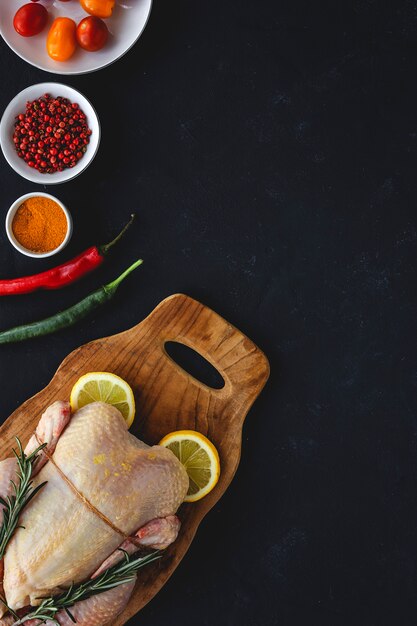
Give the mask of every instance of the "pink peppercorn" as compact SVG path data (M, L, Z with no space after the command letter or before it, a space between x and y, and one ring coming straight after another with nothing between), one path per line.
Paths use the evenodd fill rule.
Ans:
M48 93L33 102L27 102L25 113L19 114L16 118L13 140L18 156L25 160L28 165L35 168L42 173L48 173L56 171L62 171L67 167L74 167L84 154L92 131L88 127L85 115L77 103L72 103L67 99L62 97L52 98Z

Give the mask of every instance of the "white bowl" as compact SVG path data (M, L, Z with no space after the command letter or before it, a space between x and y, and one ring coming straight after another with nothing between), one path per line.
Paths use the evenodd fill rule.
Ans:
M31 37L22 37L13 28L13 17L18 8L24 4L24 0L0 0L0 34L12 50L23 59L32 65L48 72L60 74L82 74L98 70L107 66L114 62L122 56L136 43L146 26L152 6L152 0L117 0L116 5L111 18L105 20L110 32L110 37L104 48L96 52L89 52L79 48L67 62L57 62L49 57L46 50L46 39L48 31L53 19L63 16L70 17L77 23L87 15L77 0L70 2L62 2L58 0L42 0L42 4L48 9L50 16L46 28L38 35Z
M63 250L68 243L71 237L73 228L71 215L63 203L55 197L49 194L42 192L33 192L24 195L17 199L11 206L6 216L5 225L7 235L9 240L16 250L27 256L34 258L44 258L52 256ZM42 253L34 252L26 248L19 243L14 236L12 228L13 219L17 210L22 203L29 198L40 196L53 200L62 208L67 220L67 233L62 243L56 248L48 252Z
M101 130L97 114L90 102L78 91L70 86L53 82L46 82L33 85L21 91L9 104L4 111L0 124L0 144L4 155L10 166L23 177L35 183L46 185L63 183L76 177L91 163L95 156L99 147ZM47 92L55 97L60 96L67 98L72 102L78 103L86 116L88 125L92 132L86 152L73 168L68 168L60 172L55 172L51 174L41 173L31 167L17 154L13 140L16 117L19 113L24 113L27 101L35 100Z

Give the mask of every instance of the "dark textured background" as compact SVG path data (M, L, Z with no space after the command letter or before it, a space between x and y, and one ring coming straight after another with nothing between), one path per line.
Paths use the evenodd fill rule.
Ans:
M57 336L0 350L1 418L6 418L21 402L44 386L67 353L86 341L136 325L163 297L180 290L202 300L243 330L263 348L271 360L272 379L246 421L242 465L228 493L203 524L192 549L164 590L132 623L160 626L170 623L203 626L414 625L417 619L417 356L415 336L416 304L416 164L415 47L417 2L363 0L343 3L284 0L280 2L157 0L147 29L137 46L115 66L90 76L63 78L93 100L103 124L103 143L93 166L77 180L50 190L67 203L74 217L75 233L61 261L93 243L108 240L133 208L138 210L138 224L104 267L89 278L61 292L38 294L0 302L1 328L44 316L81 298L142 254L147 263L121 288L116 300L84 323ZM24 86L54 78L25 64L2 43L0 48L1 108ZM51 261L34 263L15 252L0 232L1 274L8 277L51 266ZM3 160L0 169L1 202L4 216L13 199L35 187L17 176Z

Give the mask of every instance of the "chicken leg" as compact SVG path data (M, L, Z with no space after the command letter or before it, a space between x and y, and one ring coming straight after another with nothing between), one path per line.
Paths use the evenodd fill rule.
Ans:
M104 626L110 622L113 622L126 606L132 593L136 583L136 577L133 581L114 588L85 600L76 603L70 610L71 614L76 621L77 626ZM56 614L55 619L59 622L60 626L74 626L74 623L64 609ZM12 615L8 615L0 620L0 626L13 626L16 620ZM39 626L40 622L38 619L32 619L25 622L25 626ZM53 626L53 622L47 621L45 626Z
M16 459L13 457L0 462L0 497L5 500L12 495L14 489L13 487L12 480L16 480L17 464ZM8 611L1 598L4 598L3 580L4 568L4 564L3 559L0 559L0 618ZM3 521L3 514L4 506L0 504L0 520Z
M124 553L131 555L138 551L142 547L148 547L160 550L165 549L177 539L181 524L177 516L172 515L165 518L159 518L152 520L146 524L136 532L135 536L123 542L120 547L113 552L103 563L97 571L91 577L96 578L105 571L121 561L124 557Z
M47 409L41 418L37 426L35 433L30 440L24 451L27 457L31 454L39 447L40 443L47 443L45 449L49 455L54 452L60 436L70 420L71 416L70 406L68 402L57 401ZM10 457L0 463L0 497L6 499L14 493L13 481L16 482L18 467L16 457ZM48 458L43 449L39 454L34 466L32 475L35 476L47 462ZM0 596L4 598L3 581L4 565L2 560L0 560ZM0 598L0 617L2 617L7 610ZM4 508L0 503L0 519L3 520L2 512Z
M123 559L123 551L131 555L138 551L142 546L158 549L165 549L176 540L180 527L180 520L175 515L166 517L155 519L144 525L130 540L126 540L100 567L91 578L94 579ZM76 603L70 610L78 626L103 626L117 617L123 610L128 602L136 582L136 576L134 582L125 584L101 594L92 597L87 600ZM60 611L56 616L60 626L72 626L73 622L65 611ZM0 626L12 626L13 618L9 621L0 622ZM37 626L38 620L31 620L26 622L27 626ZM46 622L46 626L52 626L52 622Z
M29 441L25 449L25 453L27 456L34 452L41 444L46 444L45 450L40 451L34 469L34 475L36 475L48 461L48 456L51 456L54 452L60 437L71 419L71 411L69 402L59 401L55 401L43 414L36 428L35 433Z

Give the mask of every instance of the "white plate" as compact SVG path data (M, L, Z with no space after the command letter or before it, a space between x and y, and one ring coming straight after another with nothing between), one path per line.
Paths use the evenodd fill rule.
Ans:
M19 93L9 104L6 108L0 123L0 144L4 155L10 166L19 174L32 182L44 185L58 184L69 181L79 175L89 165L96 155L100 141L100 126L97 114L90 102L77 90L67 85L53 82L48 82L30 86ZM25 112L26 101L33 101L47 92L54 97L61 96L67 98L72 102L77 102L86 116L88 126L92 131L86 153L77 163L74 167L65 169L61 172L55 172L51 174L38 172L36 169L32 168L21 158L17 154L13 140L16 115Z
M101 51L91 52L78 48L72 58L65 62L56 62L49 57L46 51L46 39L48 31L53 19L60 16L70 17L77 23L87 15L80 5L79 0L71 0L65 3L58 0L40 0L42 4L48 9L50 15L48 24L41 33L33 37L22 37L13 28L13 18L18 8L25 4L25 0L0 0L0 34L12 50L23 59L32 65L48 72L60 74L81 74L95 71L107 66L114 62L127 52L139 38L145 27L151 10L152 0L116 0L116 5L112 17L105 21L111 34L106 45Z

